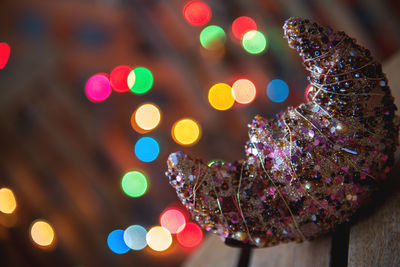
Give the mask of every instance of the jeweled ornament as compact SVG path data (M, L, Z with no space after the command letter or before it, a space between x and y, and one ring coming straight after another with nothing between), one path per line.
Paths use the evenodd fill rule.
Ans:
M246 158L229 164L218 162L209 166L198 159L193 159L181 152L174 153L169 156L167 174L180 199L200 226L219 235L230 245L261 247L272 246L284 242L308 240L332 231L336 225L348 221L351 216L369 196L380 180L386 177L394 161L394 152L398 144L398 119L394 113L396 108L380 63L373 59L368 50L362 47L346 34L301 18L290 18L284 25L284 36L288 41L290 47L298 51L309 74L310 87L307 93L308 101L296 107L290 107L270 120L257 115L249 126L249 140L245 146Z

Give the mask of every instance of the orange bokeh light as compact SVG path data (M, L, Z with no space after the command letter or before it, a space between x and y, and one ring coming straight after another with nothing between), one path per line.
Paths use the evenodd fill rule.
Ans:
M161 113L159 108L155 105L151 103L147 103L138 107L136 111L132 114L131 119L131 125L134 130L140 133L144 133L149 131L152 130L158 126L161 120Z
M32 224L30 229L31 237L34 243L35 243L41 247L47 247L52 245L54 241L55 237L55 233L52 226L47 222L43 220L38 220L33 223Z
M248 104L252 102L255 99L256 95L256 88L254 84L254 83L247 79L240 79L236 81L235 81L232 86L232 93L233 97L236 101L237 102L241 104Z
M157 251L164 251L168 249L171 245L173 240L172 239L171 233L165 228L161 226L156 226L151 228L148 232L146 236L146 240L149 247L154 250Z

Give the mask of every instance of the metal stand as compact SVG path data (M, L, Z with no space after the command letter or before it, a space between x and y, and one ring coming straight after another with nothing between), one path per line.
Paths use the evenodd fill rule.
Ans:
M247 267L249 266L250 260L252 249L250 248L241 248L241 250L237 267Z

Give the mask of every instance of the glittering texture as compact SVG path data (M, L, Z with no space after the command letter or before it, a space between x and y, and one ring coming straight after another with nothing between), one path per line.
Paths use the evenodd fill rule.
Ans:
M231 163L213 163L210 168L200 160L191 158L181 152L171 154L168 160L168 176L180 199L203 229L217 233L230 245L264 247L286 242L307 240L329 232L338 224L347 220L369 195L379 180L385 178L394 160L394 152L398 142L398 127L394 104L386 78L381 69L381 65L372 58L368 50L360 46L343 32L337 32L304 19L290 18L284 25L284 35L290 47L298 51L309 74L308 78L312 88L308 94L309 101L295 108L291 107L271 120L257 115L249 126L249 140L245 146L246 159Z

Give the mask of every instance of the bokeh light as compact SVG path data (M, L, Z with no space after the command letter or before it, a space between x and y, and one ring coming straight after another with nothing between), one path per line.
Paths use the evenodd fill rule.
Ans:
M110 74L110 82L112 89L116 91L117 92L127 92L129 89L127 81L129 75L132 70L132 68L128 66L124 65L123 65L115 67Z
M125 174L122 179L121 184L124 193L131 197L139 197L143 195L146 192L148 185L146 176L142 173L138 171L130 171Z
M123 236L125 244L130 248L134 250L141 250L147 246L147 243L146 238L147 232L145 228L139 225L131 225L124 231L124 235Z
M211 11L207 4L201 1L190 1L184 6L183 11L184 18L186 19L189 24L196 26L200 26L205 24L210 20L211 16Z
M162 213L160 217L160 225L168 230L171 234L175 234L181 231L182 231L186 224L186 219L184 215L180 210L176 209L168 209Z
M226 35L224 30L220 27L216 25L210 25L212 26L208 26L201 31L200 36L200 42L202 46L206 49L211 50L217 50L223 48L224 45L226 40Z
M177 239L180 244L184 247L185 247L189 248L194 247L200 244L203 238L203 233L201 229L197 224L190 222L188 222L182 231L177 234Z
M131 249L125 244L124 237L124 231L120 229L118 229L113 231L108 235L107 242L108 246L110 250L117 254L122 254L126 253Z
M37 245L45 247L49 246L53 243L55 236L54 230L53 229L51 225L47 222L43 220L38 220L34 222L33 222L30 229L31 237L32 239Z
M135 147L135 154L138 159L144 162L150 162L154 161L157 157L159 153L159 145L157 141L154 138L150 137L142 137L136 142Z
M149 247L154 250L157 251L164 251L169 248L172 243L172 237L170 232L165 228L161 226L155 226L149 230L146 236L146 240Z
M268 84L267 89L267 95L270 99L271 101L280 103L286 100L289 94L289 89L287 83L282 80L278 79L274 79Z
M243 48L249 53L252 54L257 54L261 53L266 50L267 44L267 40L264 34L259 31L255 30L254 30L247 32L243 37L242 44Z
M235 38L242 40L244 35L248 32L253 30L257 30L257 25L253 19L249 17L245 16L241 16L234 20L232 24L232 32Z
M102 73L98 73L89 78L86 84L85 88L85 92L88 99L93 102L99 102L103 101L108 98L111 93L111 88L109 79L103 74Z
M10 46L6 43L0 43L0 69L3 69L6 65L9 59L11 50Z
M1 188L0 191L0 212L7 214L10 214L14 212L17 206L16 200L14 195L12 191L8 188Z
M178 121L173 125L171 134L175 142L182 145L193 145L199 140L201 132L201 129L198 123L192 119L186 118Z
M130 87L130 89L133 93L138 94L143 94L149 91L153 85L154 79L152 74L150 70L144 67L138 67L134 69L133 69L135 76L135 80L132 87Z
M236 81L235 81L232 86L232 94L237 103L244 104L248 104L252 102L255 99L256 95L256 88L254 84L254 83L247 79L240 79Z
M128 88L132 88L134 84L136 79L136 75L133 69L129 74L127 78L127 82Z
M208 95L208 99L211 106L216 109L221 111L226 110L232 107L235 101L235 100L232 95L232 87L227 84L223 83L219 83L214 85L210 88Z
M160 122L161 118L161 113L158 107L153 104L147 103L149 104L144 104L139 107L132 115L131 120L132 128L133 126L134 130L136 125L143 130L148 131L152 130L157 127Z

